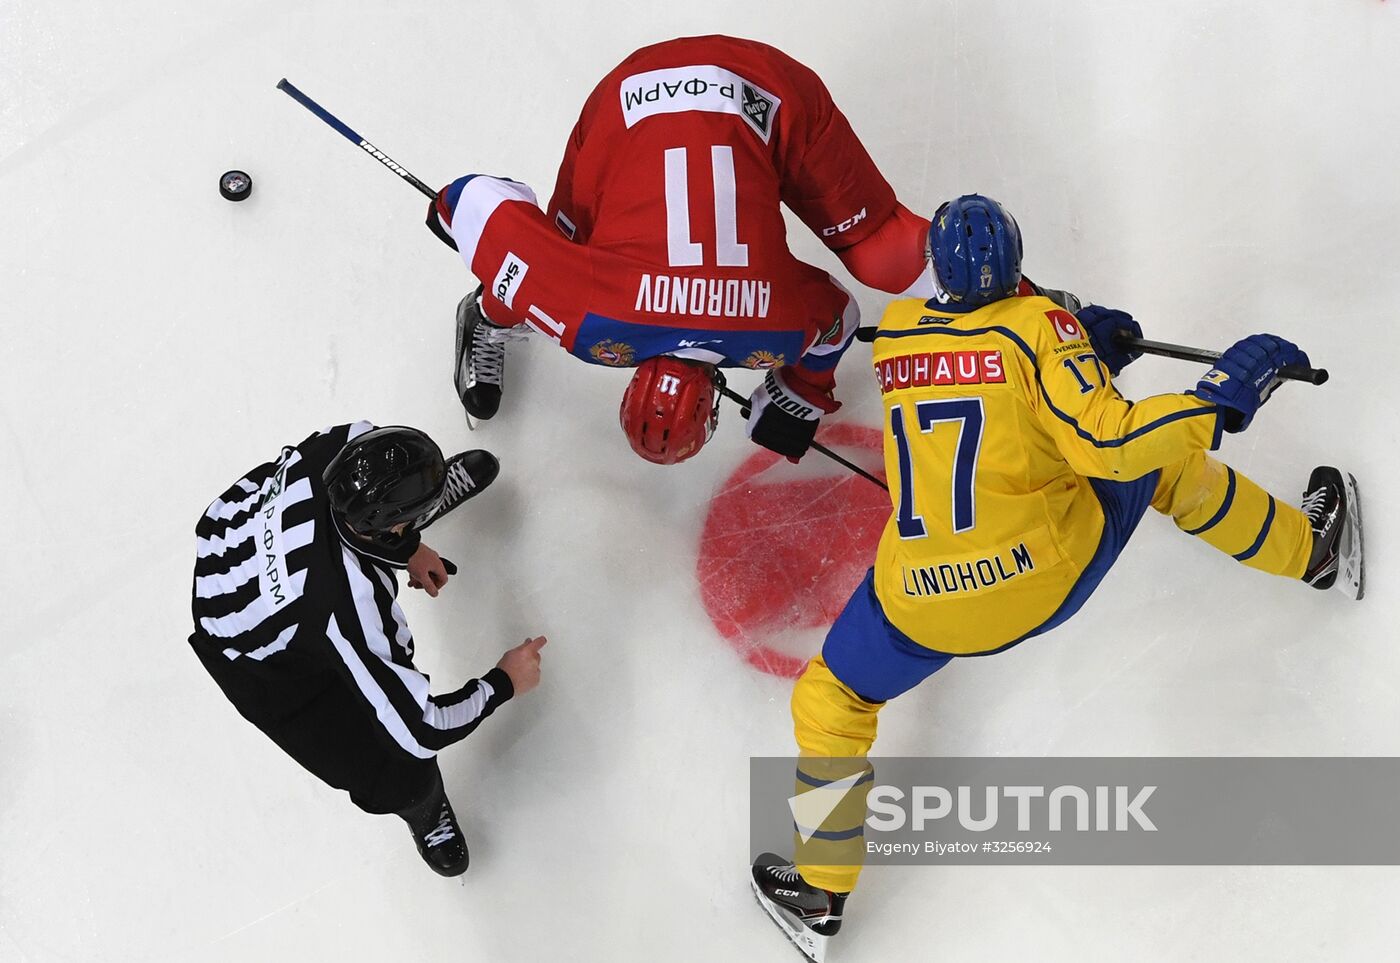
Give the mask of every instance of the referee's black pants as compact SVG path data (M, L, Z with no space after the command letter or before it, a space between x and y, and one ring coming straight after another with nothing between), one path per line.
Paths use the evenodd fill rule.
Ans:
M404 813L438 790L440 776L436 758L425 760L409 755L389 739L366 700L334 668L278 671L276 666L243 658L229 660L217 647L217 640L195 634L189 641L204 666L239 712L302 766L330 786L345 791L360 809L375 814Z

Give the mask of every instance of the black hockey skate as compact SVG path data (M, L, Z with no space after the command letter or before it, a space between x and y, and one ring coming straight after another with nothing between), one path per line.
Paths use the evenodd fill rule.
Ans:
M446 480L443 493L439 502L414 522L413 529L421 531L488 487L499 475L499 462L492 454L484 450L471 450L452 456L446 463Z
M814 963L823 963L829 938L839 931L844 907L848 894L838 894L811 886L803 880L791 862L771 853L763 853L754 861L751 872L751 886L759 904L805 956Z
M1313 470L1303 500L1302 509L1309 519L1313 530L1313 549L1303 580L1319 589L1337 588L1348 597L1359 600L1364 595L1364 566L1361 510L1357 485L1353 476L1328 466L1321 466Z
M525 332L514 327L498 327L487 320L480 306L481 287L459 302L456 317L456 354L454 381L459 398L468 416L469 427L472 419L487 420L493 417L499 409L504 379L505 345L508 341L524 339Z
M420 855L433 871L445 877L459 876L467 871L469 863L468 849L452 808L439 779L434 790L424 802L400 814L408 824Z

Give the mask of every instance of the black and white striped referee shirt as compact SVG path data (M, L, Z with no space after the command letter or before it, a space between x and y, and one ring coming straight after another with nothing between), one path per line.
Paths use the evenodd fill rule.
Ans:
M205 660L226 659L248 685L238 707L253 720L287 718L333 676L357 690L390 739L410 755L425 759L465 736L514 693L508 675L498 667L447 696L431 696L428 677L412 665L413 638L397 601L397 569L402 569L420 541L415 534L392 553L355 539L331 513L322 478L323 470L347 442L375 427L366 421L320 431L247 473L210 505L197 525L197 553L192 604L195 629L190 641Z

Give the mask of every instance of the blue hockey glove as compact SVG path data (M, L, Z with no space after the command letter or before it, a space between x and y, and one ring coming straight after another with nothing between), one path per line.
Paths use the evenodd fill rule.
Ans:
M1248 427L1255 413L1269 397L1280 382L1278 370L1285 365L1311 366L1308 356L1293 343L1276 336L1260 334L1247 337L1226 350L1211 369L1188 394L1224 407L1225 430L1232 433L1243 431Z
M1124 367L1141 356L1142 352L1124 348L1117 343L1115 335L1120 330L1135 338L1142 338L1141 325L1126 312L1091 304L1077 312L1077 319L1086 331L1095 353L1108 368L1112 376L1117 376Z

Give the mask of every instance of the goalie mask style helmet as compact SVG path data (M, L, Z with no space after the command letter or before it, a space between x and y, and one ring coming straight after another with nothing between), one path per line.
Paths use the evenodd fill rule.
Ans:
M939 207L930 226L928 248L935 281L951 301L974 307L980 307L1013 295L1021 281L1022 239L1015 219L997 202L983 195L971 194L946 202Z
M718 398L711 364L667 356L650 358L638 366L623 396L620 408L620 423L633 450L641 457L656 464L669 465L684 461L700 450L716 428L718 417Z
M446 477L444 457L436 443L420 430L404 427L385 427L372 430L352 440L326 467L323 477L332 509L357 532L382 533L401 523L411 523L435 505L442 495Z

